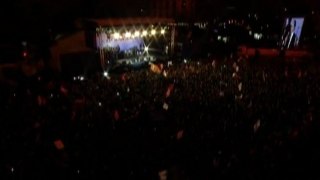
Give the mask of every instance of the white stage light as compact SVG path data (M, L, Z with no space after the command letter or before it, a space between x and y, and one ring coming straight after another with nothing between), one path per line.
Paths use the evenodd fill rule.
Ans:
M120 39L120 33L117 33L117 32L113 34L114 39Z
M131 37L131 33L130 32L126 32L125 35L126 38L130 38Z
M165 30L163 29L162 28L160 33L163 34L161 35L165 34Z
M151 31L151 35L155 35L156 34L156 30L152 29Z
M148 32L147 34L147 31L143 31L142 34L142 36L147 36Z
M139 31L135 31L134 35L135 37L139 37L140 36L140 32Z

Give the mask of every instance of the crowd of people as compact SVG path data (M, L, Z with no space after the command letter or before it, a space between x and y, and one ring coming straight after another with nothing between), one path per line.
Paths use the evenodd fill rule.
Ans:
M47 79L40 75L29 81L12 86L2 85L0 98L0 129L1 169L4 179L24 179L28 176L32 179L146 179L278 179L311 179L318 176L314 169L320 161L319 128L320 78L317 65L270 62L251 62L244 58L219 60L197 61L159 65L156 72L146 68L114 74L106 74L100 73L90 78L73 81Z

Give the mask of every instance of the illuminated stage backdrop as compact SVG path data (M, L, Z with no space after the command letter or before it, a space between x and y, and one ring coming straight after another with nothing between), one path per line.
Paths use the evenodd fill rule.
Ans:
M102 69L108 69L116 64L123 64L123 62L129 63L134 63L142 61L148 62L149 61L166 59L174 53L175 41L175 21L172 19L143 17L145 18L130 18L108 19L87 19L85 22L88 32L88 41L92 47L98 50ZM93 42L89 37L93 37L94 35Z

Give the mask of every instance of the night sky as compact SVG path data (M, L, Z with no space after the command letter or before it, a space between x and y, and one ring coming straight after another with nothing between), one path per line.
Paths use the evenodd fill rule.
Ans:
M137 0L135 1L123 0L112 1L104 0L23 0L4 0L2 5L0 7L1 20L5 26L1 26L1 33L8 35L22 36L20 32L25 32L22 34L30 34L42 36L41 34L49 29L57 32L66 31L71 28L73 21L78 18L85 17L101 18L108 17L121 17L142 16L146 16L152 12L152 4L151 6L152 0ZM244 12L248 11L274 15L274 12L279 12L283 10L283 7L287 7L294 13L304 14L312 10L319 10L320 6L320 1L316 0L266 0L262 1L250 0L205 0L201 1L196 1L195 15L204 18L223 14L227 7L236 7L236 9Z

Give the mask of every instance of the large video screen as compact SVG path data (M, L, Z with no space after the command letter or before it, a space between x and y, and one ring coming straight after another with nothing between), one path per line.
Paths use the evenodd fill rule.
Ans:
M295 48L299 46L301 35L302 30L304 22L304 18L302 17L289 17L285 19L284 26L281 39L280 45L282 49L286 49Z

